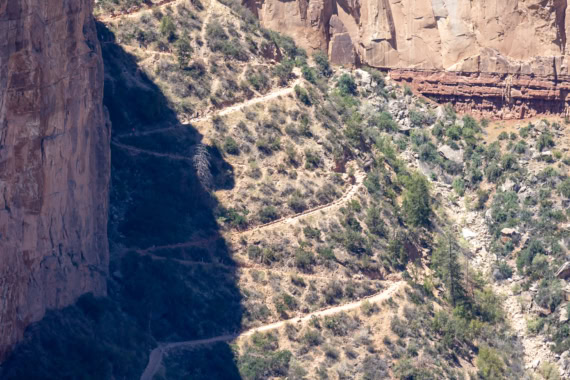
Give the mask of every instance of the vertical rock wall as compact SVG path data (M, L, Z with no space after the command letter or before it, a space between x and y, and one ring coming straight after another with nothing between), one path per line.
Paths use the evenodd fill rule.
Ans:
M105 294L108 262L107 223L110 126L106 123L102 104L103 86L103 65L92 14L92 0L0 0L0 361L21 337L26 326L40 319L48 308L60 308L72 303L83 293Z
M294 0L247 0L246 4L259 18L263 25L294 37L297 43L311 52L317 49L328 51L332 64L353 65L363 64L389 70L393 78L405 81L421 93L441 102L451 102L468 111L481 110L487 116L503 118L517 118L546 113L570 115L570 100L567 82L570 77L567 34L570 21L570 9L566 0ZM299 13L298 9L306 9L310 11ZM515 86L508 82L514 78Z
M568 0L334 0L245 0L246 4L259 18L263 25L294 37L297 43L308 50L348 51L347 41L351 41L356 52L358 61L374 67L428 69L477 72L481 70L480 65L490 67L498 56L514 62L531 61L538 57L562 56L566 54L568 14ZM343 24L350 37L334 40L334 31L329 28L332 18L337 18L336 24Z

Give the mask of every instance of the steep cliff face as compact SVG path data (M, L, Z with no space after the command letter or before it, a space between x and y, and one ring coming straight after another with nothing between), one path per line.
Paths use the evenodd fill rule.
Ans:
M570 21L568 0L326 0L306 1L260 0L247 4L267 27L292 35L300 45L311 51L317 49L327 49L334 64L356 64L361 63L380 68L410 70L406 76L412 85L417 87L416 72L438 72L508 74L526 76L538 75L548 82L542 89L556 94L555 109L565 109L566 90L558 87L560 76L568 75L567 42L567 25ZM498 74L499 87L507 87L506 76ZM441 86L436 92L451 95L449 86ZM482 95L492 97L496 89L491 89L489 93L483 91ZM464 80L470 81L471 75L459 75ZM421 73L419 82L424 82L425 74ZM521 114L517 111L504 114ZM504 107L512 107L508 101Z
M303 0L289 1L271 0L259 0L246 2L265 26L294 36L299 44L309 50L328 48L329 51L336 48L334 44L328 45L337 33L348 32L352 44L362 62L372 66L387 68L402 68L441 69L460 71L506 71L509 67L501 67L503 58L516 65L518 61L533 61L537 57L564 56L566 49L567 0L487 0L474 2L470 0ZM347 40L343 39L339 44L345 44Z
M58 308L70 304L82 293L91 292L100 295L106 292L106 274L108 263L108 246L106 233L107 213L107 191L109 176L109 127L106 123L102 104L103 70L99 45L92 16L92 0L0 0L0 360L21 336L27 324L40 319L48 308Z

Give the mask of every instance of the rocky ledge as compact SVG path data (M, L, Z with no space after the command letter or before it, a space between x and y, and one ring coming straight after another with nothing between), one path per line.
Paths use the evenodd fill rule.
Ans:
M568 94L570 90L570 75L542 75L515 73L460 72L456 71L403 69L394 69L389 72L391 79L408 85L421 94L440 103L453 103L459 112L468 112L492 119L520 119L541 114L563 114L568 115Z

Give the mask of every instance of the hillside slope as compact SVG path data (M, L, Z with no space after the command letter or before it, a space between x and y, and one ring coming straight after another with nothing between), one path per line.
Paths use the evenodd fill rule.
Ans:
M500 125L458 114L451 106L438 106L372 68L352 69L331 66L325 53L308 54L288 38L262 28L251 14L235 2L177 0L173 1L100 1L97 10L105 67L105 102L113 122L111 203L109 225L111 256L108 298L83 297L75 306L50 315L28 331L25 341L2 368L2 378L73 378L87 374L94 378L191 379L531 379L533 375L551 379L567 375L568 322L561 317L566 307L565 282L553 277L568 252L567 227L568 127L563 123L533 121L532 126ZM529 312L515 308L517 294L531 297L537 306L527 327L522 325ZM552 342L551 347L536 347L542 341ZM532 239L515 238L536 232Z

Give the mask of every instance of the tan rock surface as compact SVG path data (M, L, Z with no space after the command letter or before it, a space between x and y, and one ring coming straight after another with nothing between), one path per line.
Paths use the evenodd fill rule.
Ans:
M289 1L274 0L248 0L247 4L258 16L264 26L280 31L295 38L296 42L310 52L317 49L328 51L333 63L342 64L357 62L384 69L407 69L407 81L420 92L440 100L458 103L463 111L482 110L486 116L502 118L516 118L545 113L561 113L567 111L566 86L561 86L561 76L568 76L567 35L570 12L567 0L344 0ZM512 98L504 98L505 87L511 96L509 77L494 74L515 74ZM434 77L434 73L443 76L444 85L426 80L426 76ZM477 78L465 73L482 73L485 78ZM457 73L446 77L447 71ZM486 82L493 76L490 87ZM533 76L541 76L538 82ZM520 86L525 80L529 84ZM339 32L338 24L344 31Z
M460 71L476 71L505 72L509 66L508 62L520 65L541 61L536 57L551 57L565 55L568 14L567 0L488 0L475 2L468 0L324 0L309 1L251 0L246 3L266 27L277 30L292 36L298 44L309 50L325 49L333 34L328 28L336 17L345 25L361 61L372 66L387 68L407 68L440 69Z
M21 337L26 326L42 317L47 308L59 308L74 302L79 295L89 291L99 295L106 293L105 276L108 264L108 252L106 232L109 170L109 142L110 126L106 125L102 103L103 87L103 67L93 19L91 0L0 0L0 360Z

